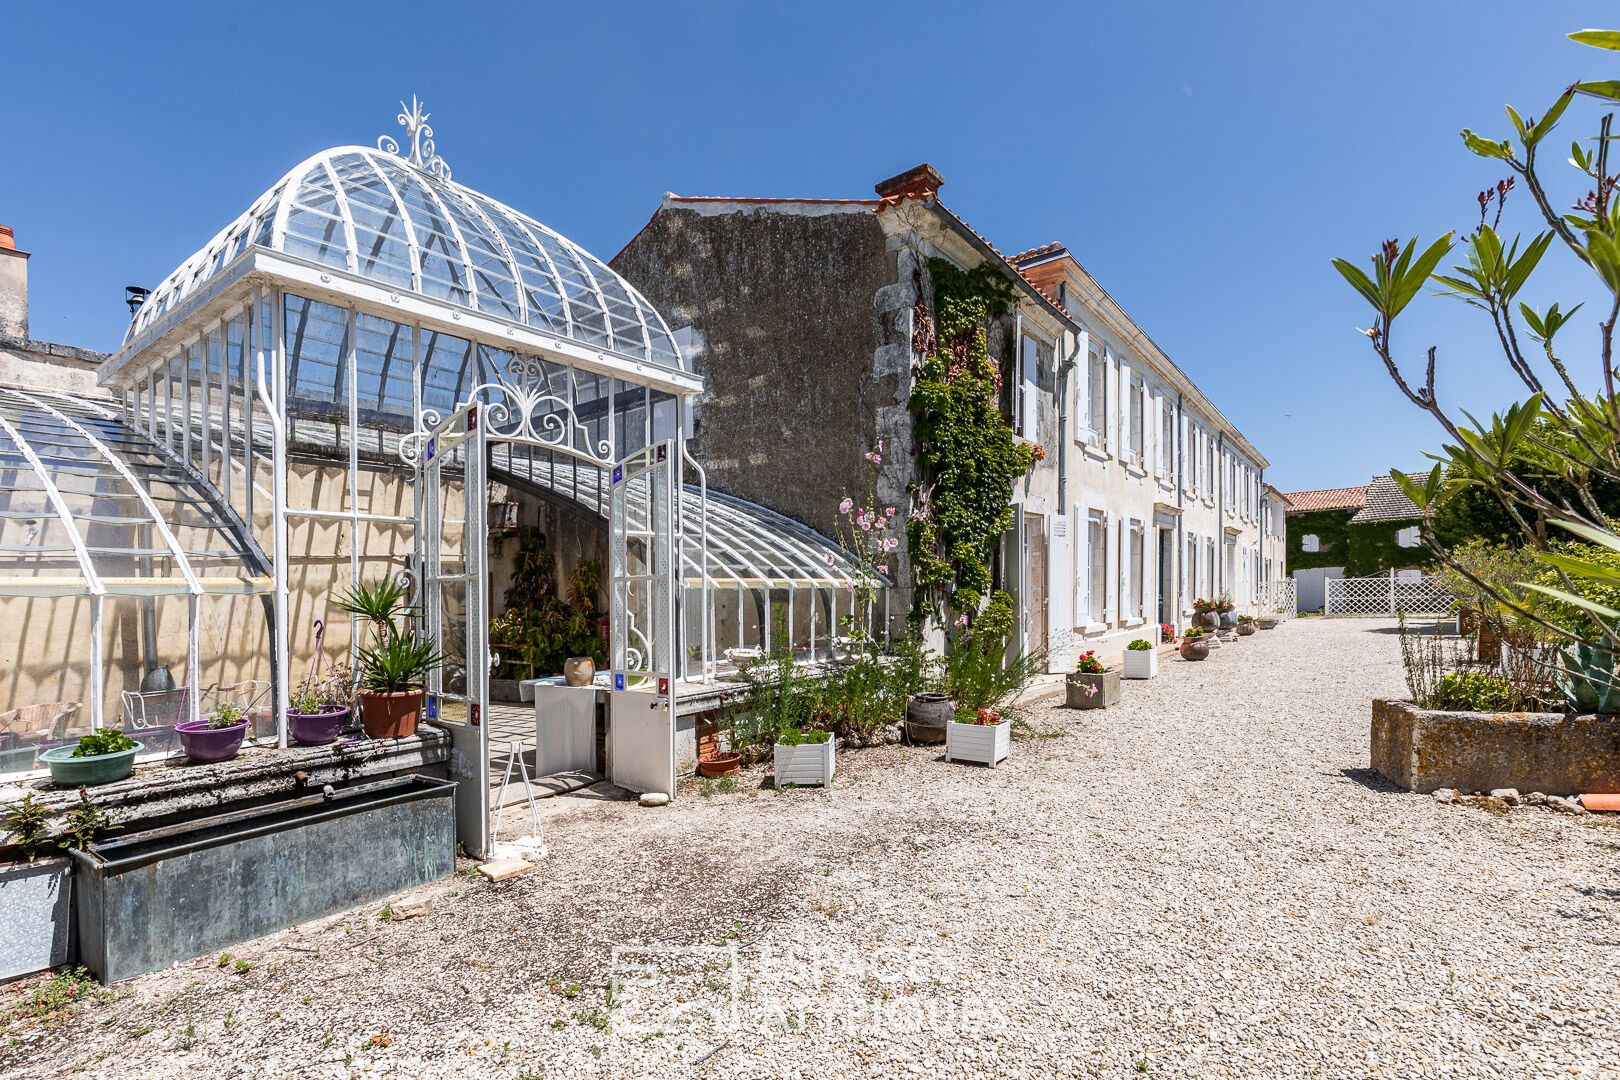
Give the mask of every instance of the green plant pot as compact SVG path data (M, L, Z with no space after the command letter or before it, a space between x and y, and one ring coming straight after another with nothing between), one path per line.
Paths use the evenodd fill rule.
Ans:
M135 756L145 748L138 740L133 747L119 752L86 757L73 757L74 745L61 746L41 753L38 758L49 768L53 784L69 787L90 786L119 781L131 775Z

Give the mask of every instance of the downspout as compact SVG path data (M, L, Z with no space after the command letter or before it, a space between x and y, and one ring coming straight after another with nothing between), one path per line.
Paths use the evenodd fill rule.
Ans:
M1178 568L1176 605L1177 623L1182 612L1181 599L1190 593L1190 583L1187 578L1184 535L1185 487L1185 456L1184 433L1187 426L1184 411L1184 393L1177 391L1177 421L1174 426L1174 433L1176 448L1175 474L1177 515L1175 544L1178 555L1176 562Z
M1217 440L1217 451L1215 463L1217 496L1216 509L1216 541L1215 567L1218 584L1217 595L1228 592L1229 584L1225 578L1225 550L1226 546L1224 516L1226 491L1225 478L1226 471L1224 461L1224 432L1219 432Z

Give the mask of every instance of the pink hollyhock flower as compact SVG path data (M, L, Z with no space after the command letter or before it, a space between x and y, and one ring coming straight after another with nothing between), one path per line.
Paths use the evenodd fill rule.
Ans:
M885 563L883 564L878 564L876 568L880 573L887 573L889 569L888 565Z
M968 622L968 616L964 613L956 619L955 624L958 628L965 628Z
M894 507L886 507L884 511L885 518L891 518L895 515L896 511Z
M846 497L841 502L839 506L840 513L847 514L850 512L853 506L853 499Z
M870 531L871 527L871 522L864 517L859 520L859 524L863 531Z

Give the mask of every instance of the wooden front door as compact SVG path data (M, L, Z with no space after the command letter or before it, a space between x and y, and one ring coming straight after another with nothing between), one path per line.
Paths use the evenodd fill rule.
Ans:
M1032 652L1046 649L1048 636L1047 591L1047 544L1044 515L1025 513L1026 564L1028 585L1028 647Z

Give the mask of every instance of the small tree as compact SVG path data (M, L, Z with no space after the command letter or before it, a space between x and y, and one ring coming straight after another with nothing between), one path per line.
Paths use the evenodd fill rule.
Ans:
M1435 418L1448 440L1427 478L1391 474L1423 512L1422 541L1444 564L1507 612L1570 643L1563 654L1566 677L1614 685L1613 659L1620 648L1620 611L1585 594L1620 580L1620 573L1603 561L1554 549L1556 539L1569 533L1598 546L1620 552L1615 520L1600 506L1599 489L1620 480L1620 402L1616 396L1613 343L1620 302L1620 176L1607 171L1613 113L1600 116L1591 148L1572 142L1569 159L1588 191L1563 212L1541 172L1539 156L1557 124L1577 98L1620 101L1620 81L1574 82L1537 118L1506 108L1514 136L1497 142L1465 129L1460 134L1470 152L1505 166L1510 174L1478 196L1479 224L1462 242L1462 261L1441 274L1440 264L1457 244L1451 232L1430 243L1386 241L1371 258L1371 274L1343 259L1332 264L1374 309L1374 323L1365 333L1388 374L1409 401ZM1394 354L1393 322L1431 280L1490 319L1507 364L1524 385L1528 397L1485 422L1446 411L1436 396L1436 347L1429 347L1421 385L1411 383ZM1488 579L1440 543L1434 527L1435 512L1458 491L1486 492L1554 576L1553 583L1520 582L1517 589ZM1597 326L1595 372L1573 373L1558 338L1580 310L1550 303L1543 311L1520 299L1537 267L1552 249L1564 249L1591 269L1611 298ZM1522 183L1546 228L1527 241L1499 233L1505 200ZM1555 622L1522 601L1521 587L1581 609L1590 619ZM1574 41L1604 50L1620 51L1620 32L1588 30L1569 35Z

